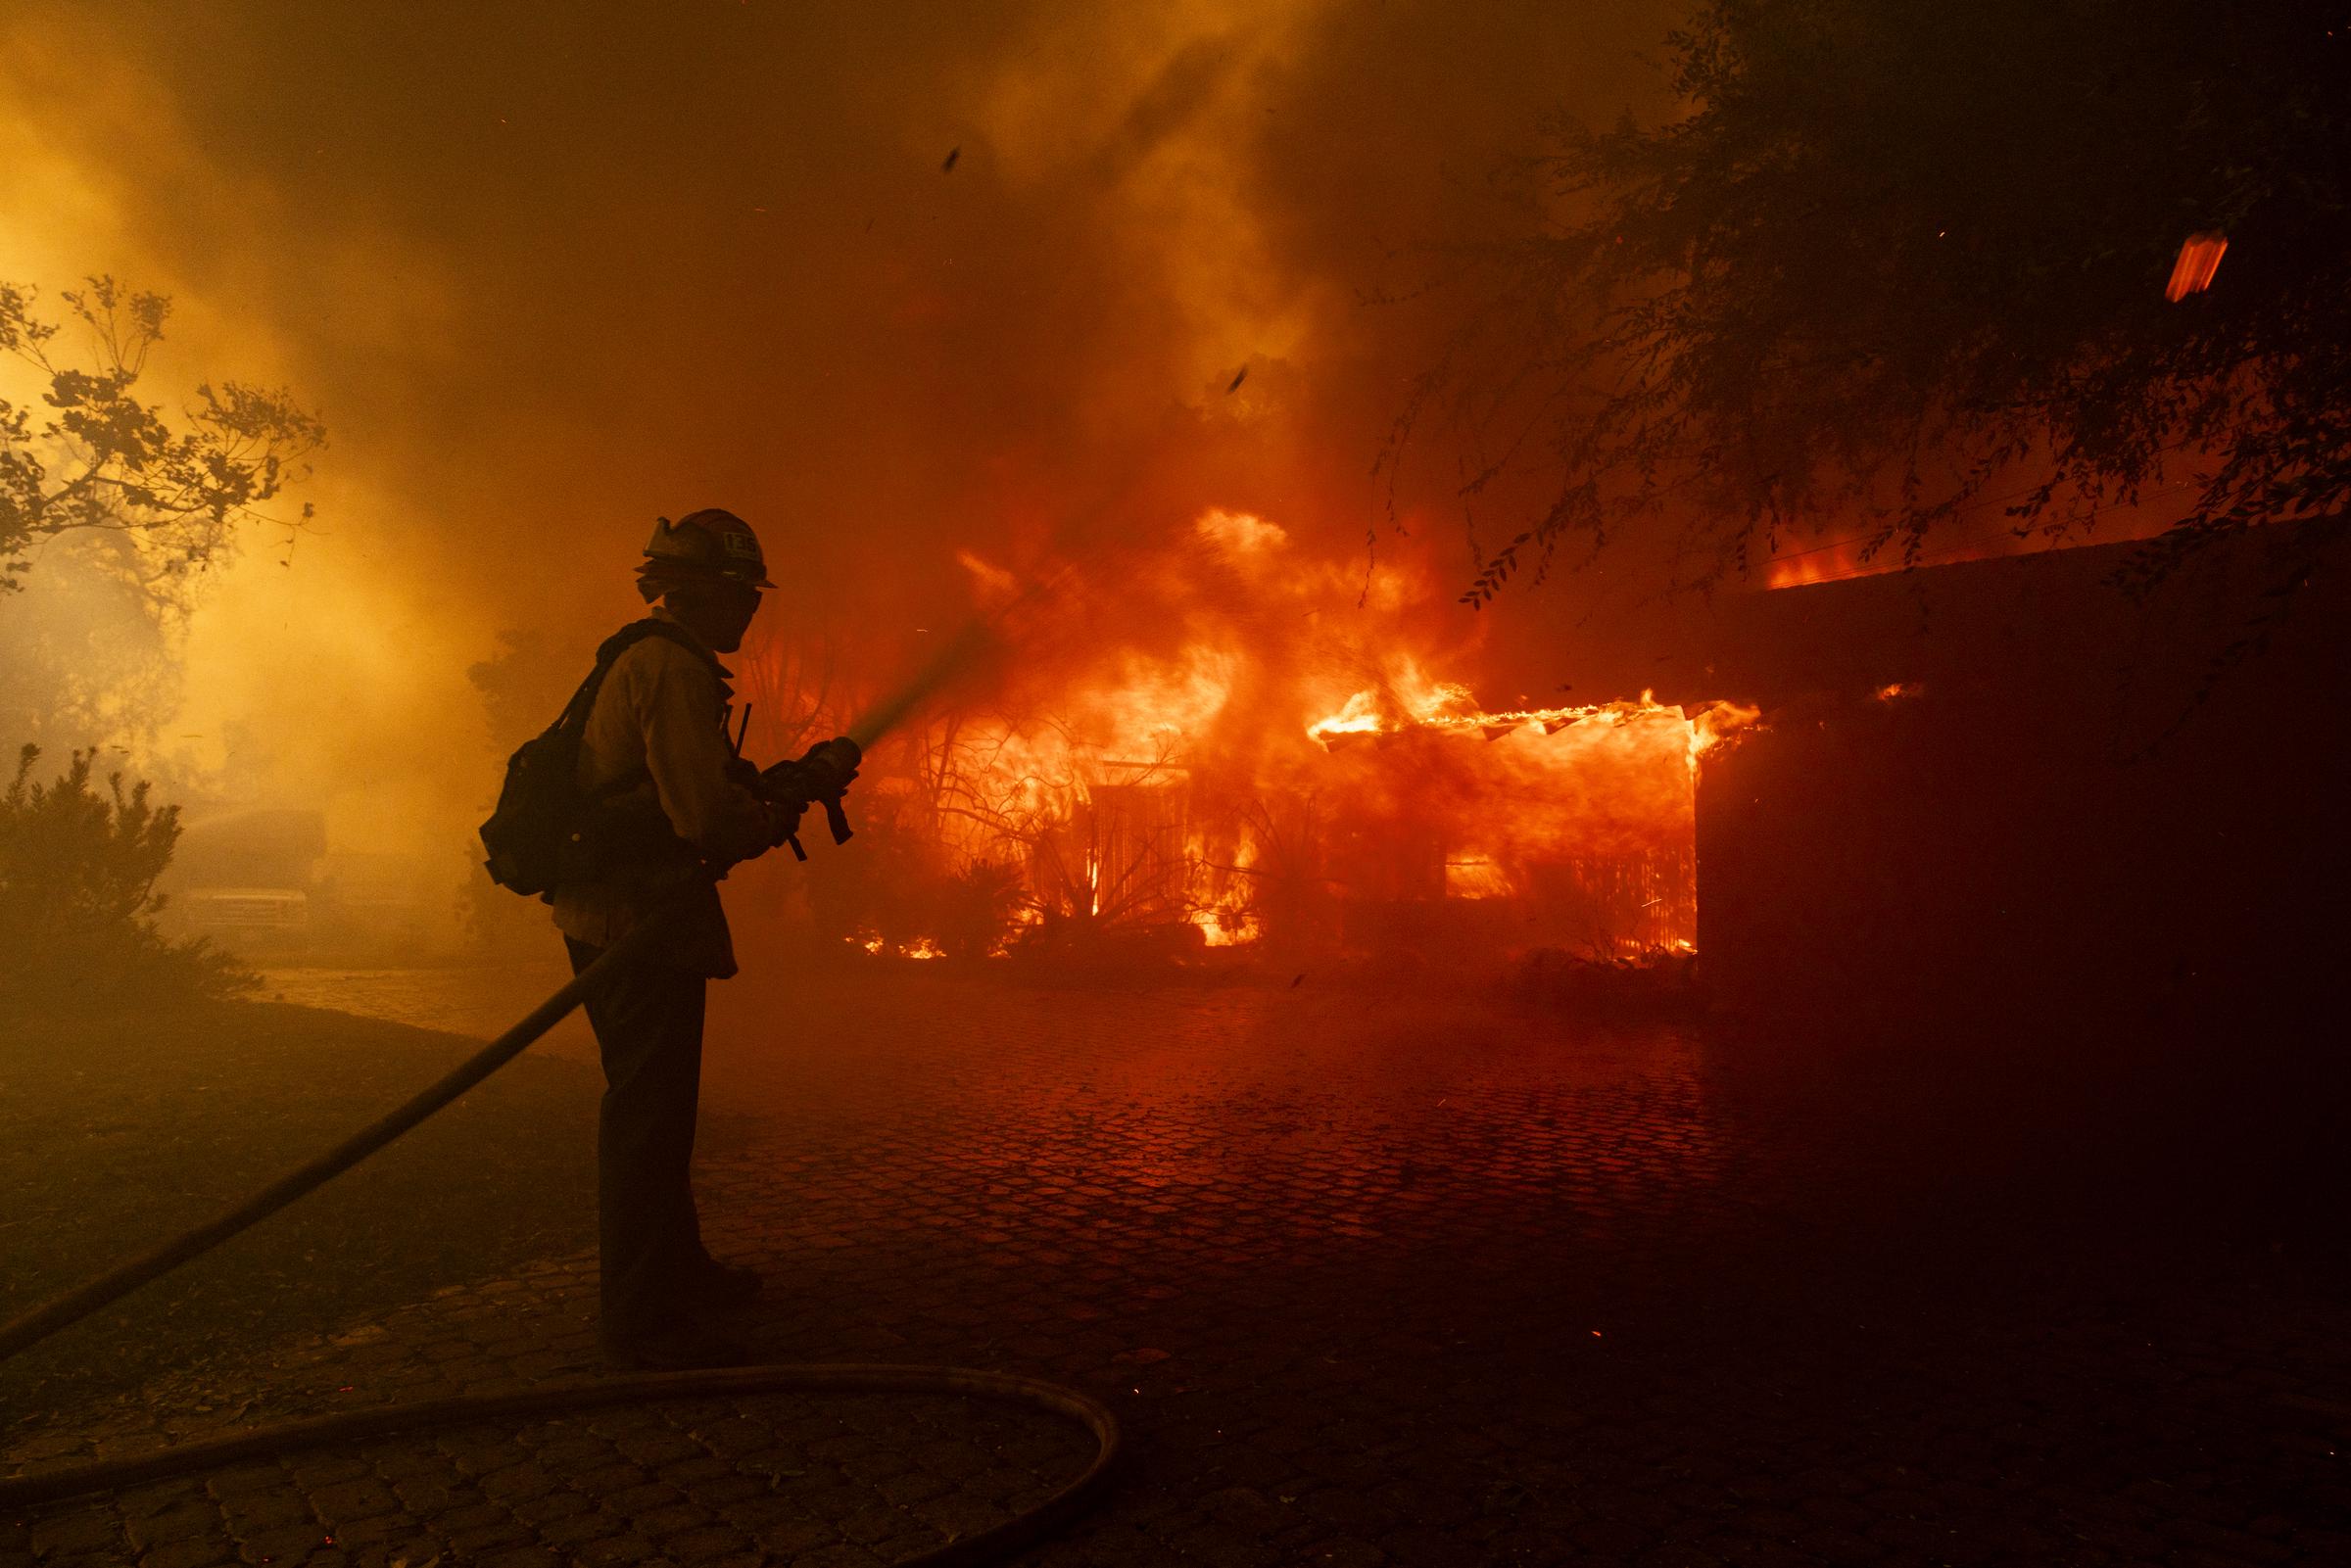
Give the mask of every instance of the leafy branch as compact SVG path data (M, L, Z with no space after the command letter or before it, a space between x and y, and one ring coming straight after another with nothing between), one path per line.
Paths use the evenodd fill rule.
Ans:
M168 297L125 289L101 275L62 297L73 334L38 313L38 293L27 286L0 283L0 352L29 367L42 384L37 406L0 397L0 589L20 589L40 544L66 534L102 532L119 542L111 562L155 604L184 604L189 582L230 551L241 525L276 521L262 508L309 472L304 460L325 444L324 427L286 392L231 381L203 384L175 426L159 405L142 402L135 391L170 313ZM78 339L84 352L69 363L61 349L68 337ZM309 522L313 510L307 502L289 528Z

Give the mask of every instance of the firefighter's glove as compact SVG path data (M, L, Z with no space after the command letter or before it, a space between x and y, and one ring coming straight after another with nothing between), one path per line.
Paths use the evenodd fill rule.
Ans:
M766 802L774 828L769 841L771 847L788 843L792 844L797 857L804 860L805 852L798 840L798 826L807 809L807 802L771 799Z

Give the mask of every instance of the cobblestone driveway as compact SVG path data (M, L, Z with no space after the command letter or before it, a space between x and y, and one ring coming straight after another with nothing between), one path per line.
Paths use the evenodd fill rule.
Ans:
M781 1002L733 987L715 1015L700 1190L714 1248L761 1263L772 1284L757 1333L772 1358L939 1361L1027 1371L1095 1390L1121 1407L1134 1459L1108 1506L1034 1559L1062 1563L2327 1563L2351 1562L2351 1496L2338 1452L2351 1433L2351 1316L2325 1249L2226 1207L2188 1212L2158 1149L2068 1151L2063 1125L1956 1126L2002 1096L1947 1097L1879 1072L1868 1091L1802 1057L1658 1027L1601 1032L1485 1004L1324 988L1039 989L918 971L833 981ZM410 1562L876 1562L1001 1516L1083 1461L1083 1443L1043 1419L909 1401L763 1402L393 1444L163 1487L1 1524L0 1563ZM12 1458L24 1464L340 1403L507 1385L589 1365L588 1265L576 1259L458 1289L270 1357L227 1409L203 1390L162 1389Z

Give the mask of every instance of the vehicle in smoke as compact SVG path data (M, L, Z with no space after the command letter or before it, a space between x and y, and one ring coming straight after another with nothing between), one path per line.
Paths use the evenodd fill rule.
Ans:
M302 809L259 809L200 819L184 826L176 859L164 883L170 895L169 924L182 934L207 938L247 958L288 956L308 948L312 934L312 890L327 847L324 813Z
M325 812L312 808L262 808L202 818L185 828L176 861L165 879L168 928L184 937L202 937L250 961L408 964L437 953L452 895L450 870L433 857L412 852L350 849L331 841Z

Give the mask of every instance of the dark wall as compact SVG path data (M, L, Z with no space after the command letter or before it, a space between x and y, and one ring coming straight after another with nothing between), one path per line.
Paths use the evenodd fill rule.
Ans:
M2277 529L2202 555L2138 602L2107 583L2131 547L2082 549L1781 591L1723 605L1704 655L1716 692L1761 703L1766 727L1705 761L1699 789L1700 949L1708 985L1734 1005L1858 1022L2225 1018L2247 1007L2332 1014L2351 967L2351 652L2343 551Z

